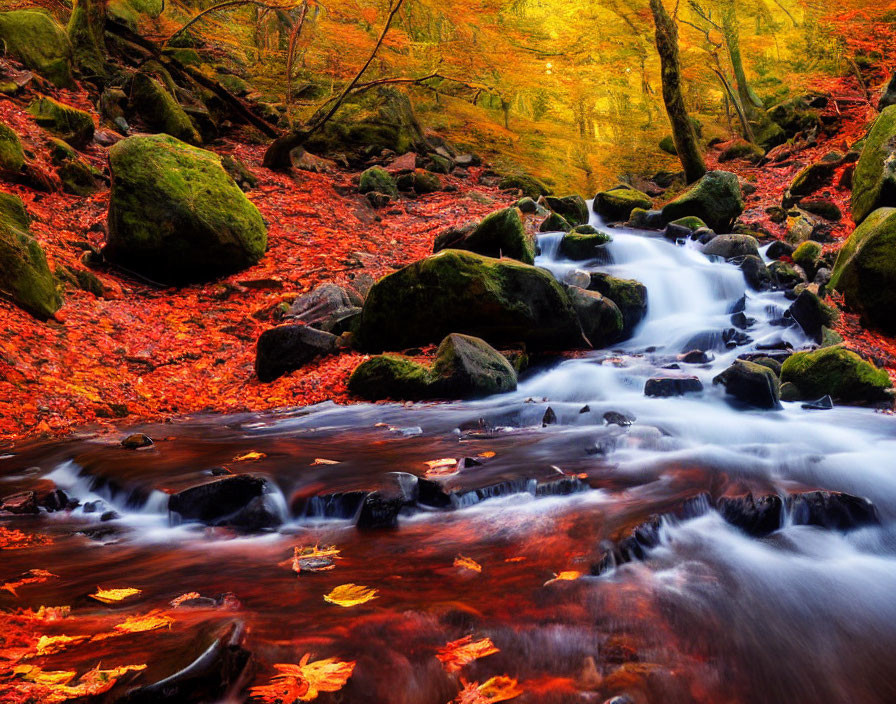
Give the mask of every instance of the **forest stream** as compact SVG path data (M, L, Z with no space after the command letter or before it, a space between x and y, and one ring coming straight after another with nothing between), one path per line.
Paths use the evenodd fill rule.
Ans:
M352 676L338 692L321 692L319 702L447 704L466 683L505 677L518 681L518 702L617 702L886 703L896 702L896 600L896 417L869 409L787 402L771 412L740 406L712 379L741 355L803 348L811 342L784 314L790 304L783 292L752 292L737 266L704 256L694 242L673 243L654 233L614 228L608 261L570 262L557 255L560 234L541 234L538 263L563 281L596 269L646 284L649 310L632 338L616 346L529 369L515 392L465 403L338 406L332 403L255 415L207 416L135 428L155 441L137 452L93 436L24 444L0 459L0 495L55 485L80 504L74 510L3 518L3 526L26 534L30 549L5 551L0 578L11 584L33 570L49 570L53 576L0 592L4 609L68 605L76 617L38 626L40 635L90 636L133 614L161 614L165 627L73 644L40 660L43 669L86 671L98 665L146 664L111 690L104 701L188 701L178 683L192 677L224 702L250 701L250 688L270 681L273 664L332 658L356 662ZM271 528L251 534L179 519L168 510L168 496L229 471L267 479L256 509ZM452 673L436 657L440 649L467 636L490 639L497 650ZM698 378L703 390L672 397L646 397L646 381L655 377ZM344 583L368 587L364 603L344 607L323 598ZM107 605L88 597L98 589L139 588L137 596ZM705 359L682 360L682 353L706 351Z

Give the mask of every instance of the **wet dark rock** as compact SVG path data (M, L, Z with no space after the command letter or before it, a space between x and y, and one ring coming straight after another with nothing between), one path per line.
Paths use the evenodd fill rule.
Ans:
M322 283L311 291L296 298L290 307L286 317L323 331L338 334L342 332L341 323L347 319L360 312L363 300L359 294L350 288L337 285L333 283Z
M134 433L125 438L121 443L122 447L129 449L138 449L151 446L154 444L152 439L146 435L141 433Z
M788 496L787 504L794 525L811 525L833 530L846 531L866 526L879 524L880 520L875 507L870 500L840 492L815 491Z
M106 522L120 518L120 514L113 510L110 510L103 513L100 517L100 522Z
M558 420L556 414L552 408L548 407L545 412L542 418L542 427L546 427L549 425L556 424Z
M333 334L316 329L306 325L285 325L267 330L260 335L257 345L255 370L260 382L270 382L289 372L300 368L317 357L331 353L336 349L337 337Z
M53 512L71 509L79 505L78 501L68 496L63 490L56 488L39 497L38 502L40 506L49 512Z
M732 315L730 319L732 325L737 328L742 330L746 330L753 326L756 322L756 319L747 316L743 311Z
M727 394L749 405L761 408L773 409L779 407L779 380L773 371L768 367L738 358L734 364L713 379L713 384L722 384L725 388Z
M734 328L729 328L722 332L722 340L728 348L745 345L752 342L752 338L742 331Z
M740 267L749 286L754 290L761 291L769 288L772 282L772 277L765 264L759 256L750 255L744 257Z
M831 326L837 317L836 309L832 308L824 303L814 294L808 290L803 290L788 309L787 313L795 320L807 335L820 343L822 335L822 328Z
M613 301L597 292L572 286L567 289L567 293L581 324L583 333L593 348L603 348L622 337L624 321L621 311Z
M779 259L783 256L791 256L794 251L794 246L784 241L779 240L772 243L766 250L766 254L770 259L775 260Z
M655 397L667 397L680 396L690 393L698 393L703 390L703 386L698 377L655 377L648 380L645 385L644 392L646 396Z
M699 349L694 349L682 354L678 358L680 362L687 364L705 364L711 361L711 357L704 351Z
M816 400L801 404L801 408L808 410L831 410L834 406L833 401L830 395L826 395Z
M265 479L245 474L240 474L213 480L209 482L183 490L170 496L168 503L169 512L176 514L185 521L197 521L214 526L228 526L252 531L274 527L280 523L280 519L265 506L264 496L268 487Z
M727 260L735 257L754 256L759 257L758 246L758 242L754 237L747 235L729 234L731 235L720 235L712 239L709 243L704 246L703 251L704 255L718 256Z
M414 475L402 472L394 472L387 475L387 486L367 494L361 505L356 523L356 527L360 530L374 530L393 529L398 526L398 516L403 508L414 504L419 499L419 479Z
M770 495L755 497L751 494L739 497L721 497L715 506L725 521L753 537L764 537L779 529L782 525L784 503L778 495Z
M201 704L221 700L231 688L241 680L252 659L252 653L244 648L245 628L242 623L234 623L188 666L159 681L131 690L117 701L121 704Z
M0 511L21 515L26 514L37 514L39 511L34 491L23 491L3 497L0 501Z
M635 280L618 278L602 272L591 272L588 290L596 291L616 304L623 317L623 326L621 339L630 338L639 323L643 320L647 313L648 299L647 288L641 283Z
M636 419L634 416L614 411L609 411L603 414L603 419L607 425L617 425L623 427L631 426Z
M591 575L600 575L622 565L636 560L640 561L645 559L649 550L658 546L661 542L662 517L653 515L651 518L634 528L628 536L609 546L597 564L591 566Z
M589 214L586 202L581 196L575 195L562 197L545 196L545 204L555 213L563 217L570 225L574 226L587 224L589 220Z
M320 518L353 520L358 516L360 508L369 492L358 490L308 496L294 496L290 502L291 511L293 516L301 518Z
M693 230L685 226L673 223L667 225L663 231L663 236L667 239L674 241L689 239L691 237Z

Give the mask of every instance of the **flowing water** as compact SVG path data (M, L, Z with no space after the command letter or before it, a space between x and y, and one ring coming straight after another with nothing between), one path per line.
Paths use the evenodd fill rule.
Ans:
M319 701L443 704L454 699L461 685L433 656L438 648L463 636L490 637L501 651L467 665L460 674L479 683L497 674L515 677L525 692L518 702L601 702L620 694L633 702L888 703L896 701L896 436L896 417L866 409L809 410L794 402L769 412L737 406L711 380L742 353L809 346L801 331L781 319L789 303L782 293L749 292L737 267L702 256L696 243L676 244L645 232L616 229L601 261L572 263L556 256L559 235L541 235L539 263L561 279L578 269L597 269L645 283L650 307L633 338L613 348L538 367L524 375L516 392L469 403L337 407L331 404L262 415L207 417L142 428L157 443L136 453L90 437L23 447L0 460L0 496L50 480L83 503L74 511L5 520L4 526L52 538L48 545L2 552L2 578L9 582L28 569L47 568L59 577L0 596L2 609L69 603L75 613L103 613L107 608L85 597L98 586L142 588L136 610L160 608L187 591L217 599L192 608L172 609L172 628L108 641L106 647L74 647L46 659L46 668L86 670L101 660L108 665L145 661L149 667L133 685L163 679L200 655L212 635L233 622L242 623L257 667L227 694L227 701L246 701L245 684L267 682L273 663L295 663L306 653L358 662L346 688ZM270 479L267 509L285 521L278 530L252 536L188 523L172 525L166 495L201 481L224 465ZM787 495L815 489L844 492L871 500L880 524L845 531L807 525L795 513L765 537L750 537L712 508L722 496ZM442 479L444 506L405 508L394 531L360 531L353 525L360 492L409 485L405 473L423 477L430 459L475 459ZM653 515L662 516L650 547L637 559L614 566L607 549ZM333 570L295 574L290 565L294 545L336 545L341 552ZM695 375L703 382L703 392L675 398L646 398L645 382L656 375ZM344 582L377 588L377 599L349 609L327 603L322 596ZM695 347L709 352L709 363L688 366L675 358ZM752 323L742 336L732 339L732 312L741 310ZM475 560L482 572L454 565L458 555ZM625 415L631 425L607 424L608 412ZM252 450L263 456L237 464L233 459ZM582 573L577 579L550 581L560 572Z

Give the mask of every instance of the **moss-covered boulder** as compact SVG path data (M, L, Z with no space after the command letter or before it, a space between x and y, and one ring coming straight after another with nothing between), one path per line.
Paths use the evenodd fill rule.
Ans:
M787 190L785 198L785 206L788 207L793 203L804 197L811 195L826 185L830 184L838 164L832 161L820 160L805 167L795 176Z
M56 288L56 282L49 269L44 252L39 243L29 233L29 218L21 201L13 195L0 192L0 291L11 298L18 306L41 318L51 317L63 303Z
M455 245L456 248L470 251L490 257L509 257L528 264L534 263L535 251L534 238L527 233L520 212L517 208L511 207L494 212L485 217L464 240Z
M877 208L896 206L896 159L894 159L894 145L896 145L896 106L889 106L879 115L866 140L853 177L851 208L854 222L858 225Z
M436 192L442 189L442 185L441 181L437 175L423 169L415 169L413 172L401 174L396 181L397 188L402 191L413 192L422 195Z
M799 208L811 214L816 215L830 221L840 221L843 215L841 210L833 201L822 198L805 198L800 201Z
M202 138L192 120L168 90L158 80L146 73L140 72L134 78L131 96L131 110L140 116L147 125L154 129L191 144L201 144Z
M399 194L397 186L392 176L384 169L380 167L373 167L364 171L360 177L359 191L363 194L372 193L372 192L385 194L393 198L397 198Z
M730 232L734 220L743 212L744 203L739 181L735 174L723 171L711 171L702 177L695 185L682 195L665 206L662 211L664 220L668 223L686 216L696 216L705 222L707 226L719 233Z
M733 365L718 375L713 380L713 384L722 384L725 388L727 394L746 404L760 408L772 409L780 406L780 385L778 377L772 369L767 366L749 361L737 359Z
M583 332L593 348L602 348L618 340L623 335L624 323L622 314L618 307L608 298L595 291L590 291L571 285L567 290L571 302L579 318Z
M753 163L758 163L765 155L765 150L756 144L751 143L745 140L737 140L726 147L720 154L718 159L720 163L737 160L744 160Z
M8 12L0 12L0 42L4 47L5 53L13 56L25 66L46 78L59 87L69 87L73 86L72 71L72 48L65 30L46 13L32 10L16 10Z
M104 253L108 259L157 281L175 284L208 280L254 265L263 255L267 243L266 226L260 214L223 168L218 155L186 144L167 135L133 136L116 144L110 151L112 182L108 219L109 235Z
M12 172L19 172L22 168L25 162L24 152L20 141L16 133L11 128L0 122L0 170Z
M887 392L892 386L887 372L876 367L862 359L859 355L840 346L831 346L812 352L797 353L789 357L782 366L781 381L795 386L798 391L798 398L802 400L815 399L828 394L836 401L847 403L877 402L889 399Z
M720 235L710 240L703 248L703 254L710 256L718 256L727 259L750 256L759 257L758 242L755 238L749 235L739 234L733 234L729 235Z
M39 126L78 149L82 148L90 142L93 137L95 127L92 116L88 113L48 97L43 97L29 104L28 112L32 115Z
M561 216L574 227L579 225L583 225L589 222L589 214L587 205L584 199L578 195L573 195L560 198L549 196L545 197L545 202L550 209Z
M380 280L372 287L364 304L359 332L360 342L370 350L397 349L435 342L454 331L481 337L491 344L524 342L534 349L580 347L583 343L576 315L562 287L547 271L507 259L497 260L470 252L448 249L414 263Z
M678 155L677 149L675 145L673 137L671 135L667 135L661 139L658 145L661 151L674 156Z
M152 19L158 18L164 9L164 0L108 0L107 11L109 18L127 27L133 31L138 31L140 21L145 18ZM176 38L175 43L186 36L183 34Z
M693 216L687 216L668 223L671 225L687 228L693 232L702 228L706 228L708 226L699 217Z
M369 400L395 399L400 400L418 400L431 398L430 390L434 380L434 376L431 369L408 358L396 355L388 354L375 356L363 362L357 367L349 378L348 389L351 394Z
M832 272L830 286L844 294L846 304L850 309L859 313L864 324L891 333L896 333L896 208L881 208L870 214L849 237L841 249Z
M792 256L793 262L803 268L810 277L814 276L815 268L822 251L822 245L813 241L805 241L794 250Z
M551 189L539 179L527 174L518 173L505 175L499 182L498 187L503 190L516 190L521 192L523 196L535 199L537 199L541 196L546 196L551 194Z
M600 247L610 242L611 238L608 234L600 232L592 233L582 233L571 231L564 235L559 247L559 253L566 258L576 261L592 259L598 255Z
M623 222L628 220L633 210L637 209L650 210L652 206L652 200L645 193L626 185L619 185L607 191L597 193L593 202L594 211L605 220L613 222Z
M616 304L623 317L623 329L621 335L623 339L630 337L639 323L643 320L647 313L648 301L647 288L640 282L630 279L623 279L601 272L593 272L590 277L589 290L598 292Z
M826 304L815 294L807 289L803 289L788 309L788 314L802 328L805 334L821 344L823 336L823 330L830 327L838 318L838 310Z
M66 143L58 139L51 139L50 144L50 154L65 192L76 195L86 196L98 191L98 180L103 175L79 156L77 152Z
M539 226L539 232L547 233L550 232L568 232L572 230L572 226L567 220L557 213L550 212L541 223Z

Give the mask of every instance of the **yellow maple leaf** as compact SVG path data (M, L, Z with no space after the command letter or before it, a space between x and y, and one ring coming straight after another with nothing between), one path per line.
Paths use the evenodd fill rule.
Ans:
M554 578L545 582L544 586L561 581L572 581L576 580L582 576L581 572L573 570L565 571L555 574Z
M154 630L162 628L169 628L175 620L165 615L161 611L155 610L142 615L137 615L129 617L123 622L114 626L114 630L124 633L136 633Z
M310 662L311 653L306 653L298 665L288 664L275 664L278 674L272 678L271 684L252 688L250 692L253 698L272 703L279 702L310 701L316 699L321 692L335 692L341 690L352 675L356 663L352 661L340 661L335 658L331 658Z
M124 588L104 589L97 586L97 592L88 596L103 603L109 604L119 602L142 593L142 590L134 588Z
M90 636L71 636L62 635L52 636L42 635L37 642L37 656L42 656L60 652L65 649L70 645L76 644L90 639Z
M455 704L490 704L510 700L523 694L523 690L519 686L517 680L506 676L495 676L481 684L465 682L462 678L463 689L454 700Z
M327 602L344 607L351 607L365 603L377 597L377 589L354 584L348 583L336 587L328 594L323 597Z
M255 461L266 458L267 454L255 451L250 451L236 457L235 457L233 461L238 462Z
M481 565L472 559L461 555L458 555L455 559L453 565L458 568L470 570L480 574L482 570Z
M471 662L477 659L501 652L488 637L476 641L472 641L472 636L468 635L463 638L448 643L439 650L436 655L448 673L455 673Z
M486 451L479 453L478 457L488 458L492 458L496 456L496 452L492 451Z

